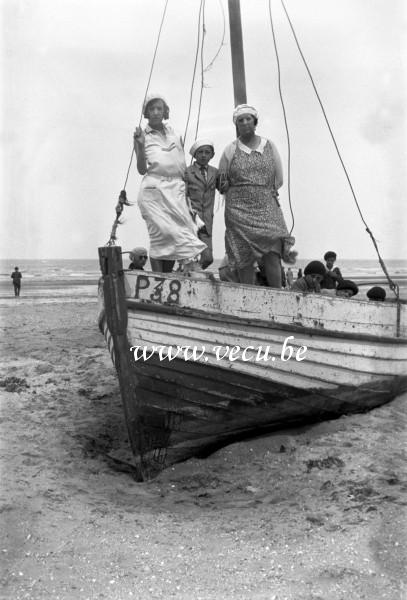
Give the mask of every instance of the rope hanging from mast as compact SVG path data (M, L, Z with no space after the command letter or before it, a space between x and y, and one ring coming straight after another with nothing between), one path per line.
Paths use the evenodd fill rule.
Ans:
M221 0L219 2L222 14L222 27L223 27L221 39L218 49L210 62L204 68L204 49L206 32L205 13L206 0L201 0L201 4L199 13L198 28L198 35L196 52L190 97L189 109L187 122L183 139L184 144L186 138L191 110L192 102L192 97L196 73L196 69L198 58L198 53L200 56L200 66L201 82L196 125L195 132L195 139L197 139L198 135L203 94L203 90L205 87L205 73L211 69L220 53L221 50L224 45L225 34L226 30L225 15ZM202 21L202 35L200 38L201 26L201 19ZM191 165L193 161L192 157Z
M204 84L204 65L203 61L204 57L204 45L206 32L205 21L205 0L203 0L202 19L202 36L200 56L201 76L201 82L199 99L198 108L197 120L195 132L195 139L197 139L198 135L200 116L201 109Z
M201 22L204 8L205 0L201 0L200 5L198 16L198 23L197 40L192 80L189 99L189 103L186 124L184 132L183 140L183 144L185 144L188 129L192 106L193 91L194 89L196 72L199 52L201 45Z
M118 225L123 223L120 219L125 206L130 206L133 204L127 200L126 188L134 154L134 147L132 147L129 163L123 188L120 193L115 209L116 213L116 217L113 224L109 240L106 245L111 246L115 245L117 238L116 232ZM147 96L154 66L160 39L168 3L169 0L166 0L161 20L153 57L147 84L143 100L142 107L144 106L144 103ZM139 128L141 124L143 116L143 110L142 108L139 123Z
M292 234L295 222L291 199L291 146L286 111L282 93L281 80L281 74L279 57L273 21L271 9L271 0L269 0L269 12L270 22L276 58L278 75L278 85L279 93L283 114L286 133L287 141L288 160L287 173L287 187L289 204L292 220L292 226L290 230L290 235Z
M210 70L215 62L221 50L224 45L225 35L226 29L225 18L225 14L223 6L221 0L219 0L219 4L221 9L222 15L222 19L223 29L221 39L221 41L217 50L213 58L205 68L204 71L206 72Z
M306 60L301 49L297 36L283 0L281 2L283 8L293 35L297 48L303 61L321 109L327 126L338 156L346 177L355 203L361 219L373 243L375 249L382 269L388 281L390 289L392 290L396 297L399 306L400 304L399 287L391 278L387 270L385 263L380 254L377 244L377 242L363 215L360 207L346 167L343 160L330 124L321 99L319 95L313 78Z

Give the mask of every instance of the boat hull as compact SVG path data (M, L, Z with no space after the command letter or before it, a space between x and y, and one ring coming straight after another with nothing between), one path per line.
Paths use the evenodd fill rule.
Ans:
M191 363L176 359L171 362L154 357L148 361L133 365L140 418L143 452L153 464L158 469L193 456L202 456L231 441L281 428L313 421L329 419L356 412L362 412L386 403L407 388L407 378L402 376L376 382L374 389L368 384L357 386L337 386L335 390L311 389L304 390L230 370L225 375L225 370L216 366Z
M104 279L103 290L104 297L101 324L119 377L129 437L140 478L150 477L163 468L193 456L202 456L236 439L306 422L334 418L344 414L366 411L389 401L407 389L407 345L404 337L397 337L395 328L405 332L405 314L392 307L378 308L366 302L339 301L242 286L237 287L210 281L194 281L169 275L161 277L151 273L124 273L118 268Z

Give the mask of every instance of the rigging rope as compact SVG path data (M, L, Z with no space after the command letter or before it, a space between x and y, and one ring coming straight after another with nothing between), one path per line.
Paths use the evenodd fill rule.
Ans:
M219 0L219 4L221 9L222 15L222 22L223 28L221 41L219 47L210 63L205 67L205 72L210 70L211 69L219 54L221 50L224 45L225 35L226 29L225 18L225 14L223 6L221 0Z
M287 141L288 158L287 177L287 185L289 205L292 219L292 226L290 230L290 236L292 233L294 228L295 220L291 200L291 151L290 138L287 119L286 113L285 106L282 94L281 81L281 74L279 57L273 21L271 9L271 0L269 0L269 12L270 22L276 58L278 75L278 85L279 93L284 119Z
M203 0L202 15L202 34L200 50L201 83L196 126L195 133L195 140L198 136L201 110L202 106L203 90L205 86L205 80L204 76L206 72L210 70L218 57L224 44L225 34L226 29L225 24L225 15L221 1L219 0L222 13L222 21L223 27L221 41L215 55L205 68L204 65L204 48L206 32L205 13L206 0ZM193 161L193 157L191 158L191 165ZM195 70L193 76L195 79Z
M388 272L385 264L381 256L375 239L363 216L354 190L348 173L340 152L334 135L328 119L325 110L306 60L301 49L298 39L283 0L280 0L285 13L300 55L303 61L309 77L323 114L326 123L340 161L348 182L353 198L362 221L365 226L367 232L370 236L376 251L380 264L389 284L389 286L395 295L398 303L398 311L400 307L399 287L391 278ZM398 322L397 334L399 337L399 324Z
M205 23L205 0L203 0L202 21L202 36L200 57L201 73L201 83L199 100L198 107L197 120L195 132L195 139L197 139L198 135L200 116L201 109L204 84L204 66L203 62L204 50L204 45L206 32Z
M110 237L107 243L108 247L114 245L117 239L116 231L119 224L121 224L120 217L124 209L124 205L129 206L133 204L127 200L126 188L134 154L134 146L132 149L129 163L123 188L120 193L118 201L115 208L116 213L116 217L113 224ZM147 96L154 66L162 29L166 13L168 2L170 0L166 0L161 20L153 57L148 80L143 100L140 118L138 127L140 127L142 120L144 103Z
M201 18L205 0L201 0L200 5L198 17L198 29L197 42L195 56L193 73L191 87L190 92L188 112L186 124L183 139L183 144L185 144L185 141L189 124L190 117L192 105L192 100L195 81L197 63L198 59L201 37L200 38L201 22Z

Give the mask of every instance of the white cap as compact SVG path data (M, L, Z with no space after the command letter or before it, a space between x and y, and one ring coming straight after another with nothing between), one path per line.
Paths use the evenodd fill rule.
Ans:
M205 146L211 146L214 152L214 144L212 140L202 138L197 140L196 140L191 147L189 152L194 158L195 153L200 147Z

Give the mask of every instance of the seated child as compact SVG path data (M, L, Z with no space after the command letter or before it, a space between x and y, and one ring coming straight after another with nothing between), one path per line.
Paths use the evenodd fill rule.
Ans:
M324 256L324 259L326 263L326 269L327 269L321 284L321 288L328 289L335 289L339 281L343 279L341 272L339 268L333 266L335 262L337 257L336 253L332 251L327 251Z
M190 150L190 153L196 161L191 166L186 169L185 178L187 199L188 197L193 211L205 225L200 228L198 223L198 238L208 246L202 252L200 260L201 267L204 269L213 263L212 236L212 230L214 206L215 194L215 190L219 189L217 178L218 170L208 164L215 154L213 142L207 139L200 139L195 141Z
M234 282L238 283L239 281L238 274L236 270L230 268L228 258L226 254L221 262L218 269L219 277L221 281L230 282Z
M304 276L296 280L291 287L289 291L302 292L314 292L319 293L321 289L320 285L323 279L326 272L325 267L322 262L318 261L312 261L304 268Z
M357 294L359 290L357 285L351 280L346 280L342 279L338 284L336 290L336 296L339 297L349 298Z
M378 286L375 286L368 290L367 295L370 301L384 301L386 297L386 292L382 287Z
M144 270L148 257L147 250L143 247L136 247L129 253L129 257L131 261L129 265L129 269L133 270L135 269L140 270Z

